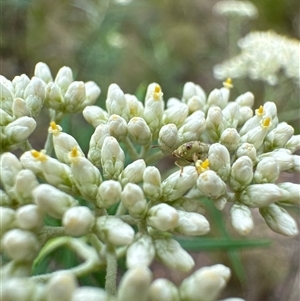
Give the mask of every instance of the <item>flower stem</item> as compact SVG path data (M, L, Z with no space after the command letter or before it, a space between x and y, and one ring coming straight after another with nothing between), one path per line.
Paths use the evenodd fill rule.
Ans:
M105 285L105 289L108 293L112 295L116 295L116 289L117 263L117 259L114 246L110 244L107 245L106 257L107 263L106 274Z

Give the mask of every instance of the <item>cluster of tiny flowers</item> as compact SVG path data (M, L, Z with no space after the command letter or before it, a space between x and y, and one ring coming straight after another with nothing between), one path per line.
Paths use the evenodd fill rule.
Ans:
M283 72L286 77L294 80L300 86L300 73L299 75L300 65L299 57L300 49L300 41L296 39L292 39L285 36L279 35L271 31L267 32L251 32L243 38L239 40L238 45L241 50L240 54L214 67L214 76L218 79L224 79L228 77L234 78L247 77L254 80L261 80L266 82L270 85L277 85L279 72Z
M223 16L227 18L234 17L253 19L257 17L258 13L257 9L253 3L249 1L245 1L223 0L225 1L220 1L215 4L213 8L213 12L217 15Z
M61 68L53 83L48 66L40 62L36 68L34 79L44 88L44 104L49 108L51 119L49 131L55 153L55 158L45 150L38 151L32 149L24 152L19 158L10 152L2 151L0 158L0 178L3 190L0 190L1 248L7 259L1 270L1 287L3 296L9 300L63 300L154 301L158 300L191 301L215 301L230 278L230 270L222 264L202 268L194 272L178 286L166 279L153 280L149 267L155 259L171 269L189 273L195 264L190 254L182 248L172 235L200 236L209 232L210 226L205 216L205 207L202 203L203 198L209 198L220 211L229 203L231 225L241 236L250 233L253 228L252 210L257 208L269 227L274 231L287 236L295 236L298 232L296 223L284 207L299 203L299 185L287 182L278 183L281 171L300 172L299 156L294 154L300 147L300 135L294 135L294 129L286 123L278 121L275 103L267 102L253 112L254 95L248 91L230 102L231 81L227 80L222 88L214 90L207 96L201 87L191 82L185 83L181 100L174 97L164 101L161 87L156 83L149 84L143 103L133 95L125 94L116 83L109 86L106 101L106 109L93 105L101 90L95 83L73 82L70 68ZM33 260L47 256L60 247L69 247L84 261L76 267L39 276L30 276ZM107 282L110 278L113 259L125 257L127 270L116 290L113 283L107 289L78 286L77 278L107 267ZM66 113L80 112L95 129L91 137L87 154L83 152L78 142L58 125L58 120ZM164 178L154 163L171 153L179 159L187 161L188 165L176 163L181 167ZM14 119L11 109L18 98L14 84L3 78L11 94L10 104L1 108ZM16 149L8 133L1 142L2 150ZM45 224L46 215L59 220L62 226L56 227ZM29 134L24 136L17 143L26 142ZM3 126L5 130L14 120Z

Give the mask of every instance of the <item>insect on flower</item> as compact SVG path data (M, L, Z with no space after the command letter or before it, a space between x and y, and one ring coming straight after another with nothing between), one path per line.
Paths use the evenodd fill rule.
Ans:
M192 163L195 164L195 165L197 169L197 164L195 163L203 162L207 159L208 153L210 146L209 144L204 143L200 141L190 141L181 145L176 149L173 151L164 146L159 146L159 147L172 153L172 155L182 160L174 162L181 170L180 176L181 175L183 171L183 167L187 165Z

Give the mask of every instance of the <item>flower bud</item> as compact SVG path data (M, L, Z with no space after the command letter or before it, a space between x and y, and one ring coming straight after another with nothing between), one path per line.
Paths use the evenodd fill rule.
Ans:
M192 82L186 82L183 88L183 92L182 99L185 103L188 103L189 99L193 98L195 96L199 98L204 105L206 98L206 94L204 90L198 85L197 85Z
M297 224L295 221L289 214L285 209L275 204L271 204L267 206L259 209L260 212L262 216L271 230L275 232L283 235L292 237L297 235L299 231L298 230Z
M126 264L127 268L132 268L135 266L149 266L152 262L154 258L155 254L155 251L153 242L151 237L145 234L144 234L139 237L132 243L131 243L127 249L126 254Z
M78 207L74 207L67 209L67 210L64 214L62 219L62 223L66 232L67 235L76 236L82 236L86 234L90 231L94 224L95 220L95 218L91 211L88 207L84 206L76 206Z
M163 153L168 153L172 150L176 149L180 142L179 143L179 138L177 128L175 124L168 124L163 126L162 126L159 132L158 140L158 144L160 148Z
M177 287L170 281L166 279L162 278L157 278L159 279L154 280L150 286L149 292L150 300L151 301L160 301L164 300L165 301L179 301L179 296Z
M258 160L256 153L256 149L253 144L247 143L242 143L238 149L237 148L236 154L238 158L244 156L246 156L249 157L252 161L254 165Z
M179 291L181 300L198 301L214 301L218 296L221 290L224 288L230 277L230 269L220 264L209 267L204 267L198 270L184 280L179 287Z
M187 105L190 113L193 113L199 110L202 111L204 111L205 102L205 98L202 98L198 96L194 96L190 98L189 98L187 102Z
M62 94L65 94L69 86L73 81L73 73L70 67L63 66L65 67L60 68L55 78L55 83L58 85L62 92Z
M156 253L157 258L166 266L169 268L183 272L188 272L193 268L195 264L193 259L189 253L183 249L179 243L175 240L171 238L156 238L154 241Z
M260 123L264 114L265 114L264 109L261 105L259 108L255 110L255 115L252 117L246 120L239 132L240 136L242 136L244 135L252 129L258 126L259 126ZM241 114L241 111L240 112Z
M38 294L39 287L32 279L23 277L12 277L7 279L3 279L1 283L1 300L6 301L31 301L35 299L35 298Z
M242 156L235 161L232 166L229 180L229 184L233 191L240 191L246 188L252 182L253 176L253 164L250 158L246 156Z
M158 230L162 231L166 231L170 230L174 228L178 225L179 216L177 210L174 208L164 203L161 203L150 208L148 211L146 220L148 225Z
M10 123L12 122L13 118L13 117L6 112L0 108L0 126L5 126ZM17 99L19 99L18 97Z
M171 174L170 176L163 181L161 186L162 188L162 200L168 202L174 201L175 200L182 196L191 188L195 185L198 177L198 174L194 166L185 166L183 172L180 171L180 170Z
M199 139L200 135L205 131L206 127L205 119L202 111L196 111L186 118L184 122L178 130L178 134L179 138L182 143L188 141L200 140Z
M269 151L274 149L283 147L289 140L293 135L294 131L293 127L289 125L285 122L282 122L278 124L276 128L269 132L265 139L264 144L264 149L265 151Z
M209 107L215 106L220 108L222 109L226 106L227 102L225 98L224 98L220 89L213 89L215 90L211 91L207 99L207 103Z
M0 236L4 235L4 233L11 229L16 227L17 224L16 219L16 214L15 210L11 209L12 208L2 207L1 205L0 210L1 221L0 226Z
M33 195L35 202L43 212L44 212L55 218L61 218L66 211L70 208L79 204L74 198L58 189L48 184L42 184L33 190Z
M285 148L289 149L292 152L290 153L295 153L296 151L300 149L300 135L293 135L287 142L285 146Z
M253 221L251 211L247 206L240 204L236 203L231 206L230 211L230 217L231 223L234 229L241 235L247 235L252 231L253 227Z
M176 201L173 204L175 208L182 209L187 212L191 212L198 213L201 215L204 215L206 210L205 209L204 205L198 200L200 194L202 197L202 193L196 188L194 189L192 188L184 197L180 198ZM193 193L194 194L196 190L196 194L194 199Z
M125 245L129 245L133 241L134 235L134 231L131 226L124 222L120 219L116 217L112 216L102 216L97 218L95 228L96 234L102 241L110 243L117 246Z
M94 82L93 81L89 81L85 83L84 82L86 97L84 101L81 106L81 110L85 108L86 106L90 106L94 104L99 96L101 92L101 91L100 87Z
M104 140L109 134L108 126L105 124L101 124L96 127L95 131L91 137L89 147L89 151L87 156L90 161L97 167L100 168L101 166L101 151L103 144Z
M125 155L118 142L115 138L111 136L107 136L104 140L103 145L101 151L101 163L103 170L104 177L108 179L117 179L123 170L124 169Z
M300 184L292 183L288 182L284 182L282 183L278 183L277 185L279 188L284 190L286 195L285 200L282 202L289 204L295 204L300 205L300 196L299 198L300 192Z
M145 266L135 266L129 269L124 275L121 280L119 287L118 294L118 301L134 301L132 300L146 301L148 298L148 292L152 277L151 271Z
M217 199L224 195L226 192L226 185L222 180L217 174L217 173L212 170L207 170L202 173L199 176L196 183L198 188L204 195L213 199Z
M230 155L228 149L223 145L219 143L215 143L210 146L208 153L209 167L214 171L225 181L228 179L230 172Z
M121 194L121 199L123 204L124 204L128 211L131 216L135 218L142 218L145 214L147 210L147 202L144 196L143 191L137 184L129 183L125 185L124 189Z
M15 181L15 188L16 196L18 200L19 204L33 203L32 202L33 198L32 197L32 193L33 189L39 185L39 183L37 180L35 175L31 170L25 169L26 170L21 170L18 174Z
M244 190L243 190L239 196L239 201L243 203L245 205L251 208L259 207L263 207L276 202L286 200L287 198L287 193L282 189L276 185L271 183L267 183L265 184L253 184L249 186Z
M259 162L256 167L255 174L254 172L253 182L256 183L271 183L275 182L278 178L280 173L279 166L278 166L276 161L272 158L271 158L266 157L259 161Z
M98 189L96 200L97 201L97 205L101 208L108 208L112 205L120 201L121 197L122 186L119 182L112 180L109 180L102 182Z
M262 144L272 124L270 118L268 117L262 119L259 126L257 126L251 129L245 134L242 136L241 137L240 141L241 143L245 143L246 142L254 145L257 150Z
M159 199L160 198L162 193L161 182L161 176L159 171L156 167L152 166L148 166L144 171L143 176L143 190L147 198L151 200Z
M234 151L238 148L240 139L240 137L236 129L232 128L226 128L222 133L220 139L220 143L226 147L229 151Z
M99 125L101 124L105 124L107 121L109 117L108 113L103 109L101 107L95 106L86 106L83 110L83 115L86 121L90 124L95 128Z
M65 94L64 95L64 99L65 103L63 108L66 112L71 113L75 113L80 112L83 103L86 98L85 87L84 82L80 81L74 81L69 85Z
M62 271L64 272L58 272L53 274L48 283L47 282L46 291L47 301L55 301L60 300L71 301L72 296L74 291L75 291L77 285L75 276L70 272L66 271Z
M50 69L49 69L48 65L42 62L40 62L35 65L34 74L37 77L44 81L45 83L52 82L53 80Z
M143 175L146 168L146 165L144 160L143 159L139 159L134 161L128 165L126 167L122 172L119 178L120 181L123 186L127 184L128 183L138 183L142 181L143 179Z
M127 122L129 118L129 107L127 106L127 102L125 96L123 92L117 84L111 84L108 89L106 102L106 106L108 114L111 115L115 114L120 116L126 120Z
M192 236L203 235L209 232L210 228L209 222L207 220L203 215L197 213L191 212L187 212L180 210L176 210L179 215L178 225L175 229L175 231L181 234L188 236Z
M18 224L21 228L25 230L36 231L40 230L43 227L44 223L44 214L36 204L29 204L19 208L16 213L16 216Z
M119 141L124 141L127 136L127 124L125 120L121 117L118 115L114 114L110 116L108 120L108 127L110 136L116 137L115 138Z
M145 103L144 114L144 118L150 129L154 140L157 139L158 132L162 124L162 120L164 109L164 102L162 98L163 93L162 95L161 89L159 85L156 85L149 98L146 99Z
M24 92L27 86L30 82L30 80L28 76L24 74L23 74L19 76L15 76L12 82L14 87L14 94L15 98L20 98L24 99Z
M163 117L163 123L166 124L172 123L178 126L180 126L185 120L188 115L189 110L187 105L179 100L175 98L170 98L167 103L167 108L164 112Z
M259 157L260 160L264 158L273 158L276 162L278 166L280 171L284 171L293 168L294 164L294 159L292 153L289 151L291 150L280 148L282 149L277 149L271 152L261 154Z
M79 145L77 141L70 135L61 131L61 127L57 125L53 120L50 124L49 132L53 134L53 140L54 148L57 159L63 163L70 164L71 162L70 153L74 148L77 149L78 155L84 157L84 154Z
M54 110L59 111L63 110L65 103L62 92L60 88L57 83L52 82L50 82L46 85L45 90L45 105L50 108Z
M140 117L143 118L144 114L144 107L142 102L138 100L136 96L134 95L129 94L125 94L127 104L128 108L129 106L130 118L136 117Z
M223 116L226 121L227 121L228 127L232 128L236 128L238 124L240 112L239 109L239 105L236 103L232 102L228 104L227 104L225 108L222 111Z
M8 194L13 193L15 196L14 187L17 175L22 169L22 165L21 163L15 155L9 152L5 152L7 153L3 153L0 157L0 165L1 171L0 169L1 183L2 183L5 190Z
M97 194L98 188L102 180L101 175L99 169L94 166L89 160L84 157L77 157L78 152L75 148L72 152L71 159L71 169L74 181L82 196L91 200L95 199Z
M22 142L27 139L34 130L35 130L36 126L36 122L33 118L25 116L23 116L8 124L4 129L4 135L8 137L9 141L11 141L11 144L15 143L19 143Z
M49 184L58 187L67 191L70 191L73 187L73 181L72 183L73 178L72 174L71 169L68 165L62 163L56 159L46 155L45 153L32 150L31 155L34 159L43 176ZM31 169L31 161L27 167ZM22 164L26 160L23 158Z
M15 98L13 104L12 108L14 117L17 118L19 118L23 116L27 116L31 117L31 114L29 109L25 101L21 98Z
M24 92L24 98L28 108L32 117L34 117L38 116L43 105L45 97L45 84L42 80L37 77L33 77L30 82L27 86Z
M1 109L8 113L8 114L12 115L12 110L11 110L13 102L13 97L12 90L13 92L13 87L10 81L6 80L8 82L10 82L11 87L12 91L4 84L0 82L1 100Z
M128 129L128 133L130 137L133 142L138 144L141 145L149 144L151 141L152 135L150 129L144 119L140 117L134 117L129 120L127 127Z
M214 106L213 106L208 109L206 120L206 130L210 138L213 142L218 142L221 135L221 134L227 126L227 123L223 117L223 115L220 107Z
M106 301L110 300L107 294L105 290L101 288L93 287L86 287L83 286L76 288L73 293L71 301L83 301L81 300L90 301ZM113 299L110 301L115 301L115 299Z
M4 251L8 257L15 261L30 261L34 260L39 251L40 247L39 242L34 234L28 231L23 230L19 229L12 229L5 233L2 239L2 243Z
M239 108L239 114L238 127L242 127L245 123L248 120L253 117L253 112L251 108L247 106L244 106ZM241 132L238 133L241 135Z
M239 95L235 100L235 101L240 107L246 106L251 108L253 106L254 102L254 97L253 93L249 92L246 92L246 93Z

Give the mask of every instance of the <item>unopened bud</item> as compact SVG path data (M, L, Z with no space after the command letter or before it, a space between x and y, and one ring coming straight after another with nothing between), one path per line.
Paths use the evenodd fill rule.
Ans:
M275 232L283 235L292 237L298 234L298 229L297 224L295 221L289 214L285 209L275 204L271 204L267 206L259 209L259 211L269 227Z
M23 230L19 229L10 230L4 234L2 241L3 248L8 257L16 261L30 261L34 260L40 248L40 245L38 240L34 234L28 231Z
M253 164L250 158L246 156L242 156L235 161L232 166L229 180L229 184L231 188L235 191L240 191L246 188L252 182L253 176Z
M157 238L154 240L156 255L161 262L169 268L183 272L188 272L193 268L195 264L193 259L189 253L183 249L179 243L175 240L171 238Z
M42 211L46 213L55 218L61 218L66 211L71 207L78 205L78 202L74 198L58 189L48 184L42 184L33 190L33 196L36 203Z
M146 168L146 165L144 160L143 159L140 159L133 161L131 164L127 165L125 169L124 169L119 177L119 179L121 183L123 186L127 184L128 183L138 183L142 181L143 179L143 175Z
M102 182L98 190L96 199L97 201L97 205L101 208L107 208L116 203L120 201L121 197L122 186L121 185L118 181L111 180L107 180L107 181Z
M134 301L132 300L146 301L148 298L148 292L152 277L151 271L145 266L135 266L129 269L124 275L120 283L118 293L118 301Z
M147 198L151 200L159 199L160 198L162 193L161 182L161 176L159 171L156 167L152 166L148 166L145 170L143 176L143 190Z
M27 230L36 231L41 229L44 224L43 222L44 220L44 212L35 204L29 204L19 208L16 213L17 220L18 224L22 229Z
M146 220L148 225L158 230L162 231L166 231L170 230L174 228L178 225L179 216L177 210L170 206L164 203L162 203L151 207L148 211L147 216L147 220Z
M97 218L96 222L95 229L97 235L102 241L110 243L117 246L125 245L129 245L133 240L134 236L134 232L133 228L119 218L112 216L102 216Z
M82 236L86 234L90 231L94 224L95 220L95 218L91 211L88 207L84 206L78 206L70 208L64 213L62 220L62 223L67 234L73 236Z
M44 62L40 62L35 65L34 74L37 77L43 80L45 83L52 82L53 80L50 69L47 64L43 63Z
M275 159L266 157L259 161L259 162L256 167L253 179L254 184L255 183L271 183L276 181L279 176L280 172L279 167Z
M121 199L123 204L124 204L128 211L131 216L135 218L140 218L144 216L147 210L147 202L144 196L144 194L142 188L136 184L130 183L129 183L125 185L124 189L121 194Z
M203 215L197 213L191 212L187 212L180 210L176 210L179 215L178 225L175 229L175 231L181 234L188 236L192 236L203 235L210 231L210 227L209 223L207 220Z
M139 237L131 244L129 246L127 249L126 254L126 264L128 268L131 268L135 266L149 266L152 262L154 258L155 254L155 251L153 241L151 237L147 235L144 234Z
M124 141L127 135L127 124L124 118L123 118L118 115L114 114L110 116L107 123L108 124L109 134L114 137L119 141Z
M231 205L230 211L230 215L231 223L233 227L238 233L242 235L246 235L250 233L252 231L253 227L253 221L251 211L247 206L240 204L236 204Z
M128 133L133 142L142 145L148 144L151 140L152 135L149 127L144 119L140 117L134 117L129 120L127 127L128 129Z
M152 283L149 290L150 301L163 301L161 300L168 301L180 301L177 287L170 281L168 279L160 278L159 278L152 282Z
M95 106L86 106L82 112L84 117L86 121L96 128L99 124L105 124L107 121L109 117L108 113L103 109L101 107Z

